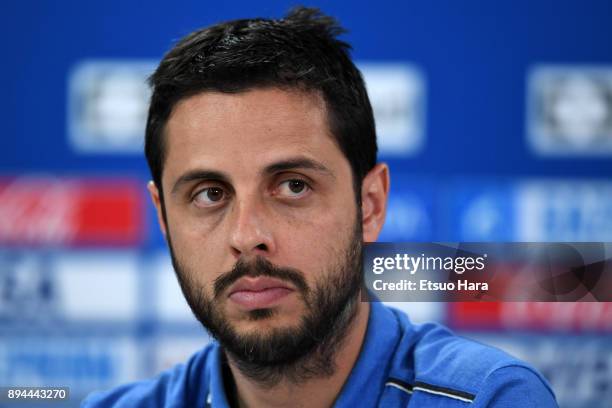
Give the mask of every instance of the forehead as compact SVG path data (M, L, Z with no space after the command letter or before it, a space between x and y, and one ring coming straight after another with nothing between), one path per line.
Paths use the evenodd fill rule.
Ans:
M164 170L164 180L179 176L182 172L203 167L231 171L252 170L257 167L263 167L272 162L298 156L314 159L329 167L342 167L350 169L348 162L338 147L329 129L324 101L318 94L299 91L288 91L275 88L261 88L233 94L214 92L204 92L180 101L175 107L165 128L166 146L166 156Z

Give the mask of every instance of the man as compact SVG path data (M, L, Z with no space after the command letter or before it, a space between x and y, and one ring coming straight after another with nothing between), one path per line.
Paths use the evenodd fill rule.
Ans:
M154 180L148 185L180 284L193 313L217 340L186 362L152 379L91 396L82 406L261 407L380 407L399 406L422 407L556 407L552 391L537 371L500 351L457 337L439 325L413 326L405 315L380 303L361 301L363 283L361 258L363 242L375 241L384 222L389 183L388 166L376 162L376 139L372 111L362 78L348 56L349 45L336 38L344 31L332 19L313 9L298 8L281 20L258 19L233 21L197 31L184 38L165 56L151 79L153 92L147 125L145 151Z

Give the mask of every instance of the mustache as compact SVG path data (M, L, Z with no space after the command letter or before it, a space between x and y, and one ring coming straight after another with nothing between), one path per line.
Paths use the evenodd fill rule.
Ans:
M238 280L243 277L254 277L265 276L287 281L293 284L297 289L305 294L309 291L306 281L302 272L294 268L278 267L262 257L257 257L253 262L247 262L242 259L238 260L231 271L225 273L216 278L213 283L214 296L216 299L220 297L226 289L227 289Z

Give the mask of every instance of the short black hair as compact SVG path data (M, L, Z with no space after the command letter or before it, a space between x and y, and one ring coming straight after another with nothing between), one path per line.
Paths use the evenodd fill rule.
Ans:
M164 128L173 108L180 100L205 91L237 93L264 86L318 92L324 100L329 128L337 144L350 163L357 201L360 202L361 181L376 163L377 146L373 113L362 76L349 57L351 46L338 38L345 30L331 17L314 8L296 7L281 19L268 19L260 18L236 20L218 24L193 32L182 39L166 54L149 80L152 91L145 136L145 153L154 181L163 200L161 181L165 157Z

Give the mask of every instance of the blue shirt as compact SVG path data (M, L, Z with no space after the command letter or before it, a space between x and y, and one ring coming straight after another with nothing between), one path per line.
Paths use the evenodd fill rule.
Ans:
M535 369L499 350L455 335L442 326L435 324L413 325L404 313L387 307L380 302L372 302L366 337L360 355L333 407L400 407L457 408L504 407L539 408L558 407L551 389L547 382ZM162 373L154 379L125 385L109 391L93 394L82 403L82 407L115 407L119 408L154 407L192 408L197 407L228 407L222 376L222 349L214 342L190 358L187 362Z

